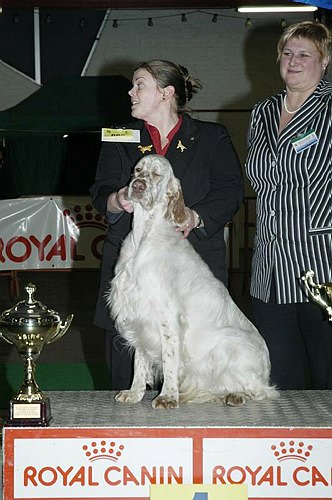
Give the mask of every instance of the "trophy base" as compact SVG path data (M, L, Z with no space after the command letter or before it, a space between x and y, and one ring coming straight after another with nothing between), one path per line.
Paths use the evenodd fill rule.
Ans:
M52 418L49 398L45 398L45 400L36 402L28 402L11 400L9 404L9 417L4 425L14 427L14 426L21 427L19 426L34 427L34 426L41 427L48 426L51 419Z

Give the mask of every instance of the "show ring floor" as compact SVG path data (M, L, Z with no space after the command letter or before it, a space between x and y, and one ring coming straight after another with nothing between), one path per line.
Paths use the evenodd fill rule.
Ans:
M47 392L50 398L53 418L49 427L8 427L4 429L3 443L4 453L4 500L33 499L149 499L151 484L200 484L212 485L247 484L249 499L332 499L332 391L283 391L279 400L249 401L244 407L234 408L211 403L184 406L174 410L153 410L150 404L156 392L148 392L143 401L137 404L121 404L114 401L115 393L106 391L58 392ZM172 493L172 499L187 500L183 495Z

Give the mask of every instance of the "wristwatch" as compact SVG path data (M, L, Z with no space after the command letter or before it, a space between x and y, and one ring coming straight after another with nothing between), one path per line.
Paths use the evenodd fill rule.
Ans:
M197 216L197 226L196 224L195 229L197 229L203 227L204 227L204 223L203 220L199 214L195 211L195 213Z

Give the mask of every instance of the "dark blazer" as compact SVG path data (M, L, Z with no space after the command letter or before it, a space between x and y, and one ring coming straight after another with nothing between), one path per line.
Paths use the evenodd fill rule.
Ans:
M223 125L196 120L184 113L183 123L173 139L165 156L171 163L175 175L181 182L185 202L187 206L195 210L204 220L204 229L193 230L188 237L190 241L218 279L226 282L227 273L226 264L226 248L224 238L224 226L231 220L238 209L243 196L243 181L240 163L228 133ZM105 142L102 147L98 164L95 182L90 191L94 207L101 213L106 215L107 200L109 195L129 183L134 166L143 155L156 154L151 138L143 122L139 120L125 126L125 128L140 129L140 143L125 143ZM104 300L104 293L110 284L121 243L130 230L132 216L124 212L117 222L109 226L103 249L103 256L101 268L101 283L95 318L96 325L108 329L109 319ZM141 147L150 146L149 151L142 152Z

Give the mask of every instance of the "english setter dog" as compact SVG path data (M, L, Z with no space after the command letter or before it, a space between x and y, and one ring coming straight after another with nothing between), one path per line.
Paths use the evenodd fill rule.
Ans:
M130 403L140 402L145 394L147 384L151 386L159 378L162 382L161 391L152 403L153 408L176 408L181 403L215 400L233 406L240 406L249 399L258 400L278 397L278 391L269 384L270 368L269 354L265 342L253 325L234 303L223 283L216 279L209 268L182 233L175 230L175 226L182 226L186 219L185 208L179 180L174 175L169 161L163 157L149 154L138 162L128 189L128 198L133 203L134 213L132 230L124 240L107 300L118 331L134 351L134 378L130 389L119 392L116 396L117 402Z

